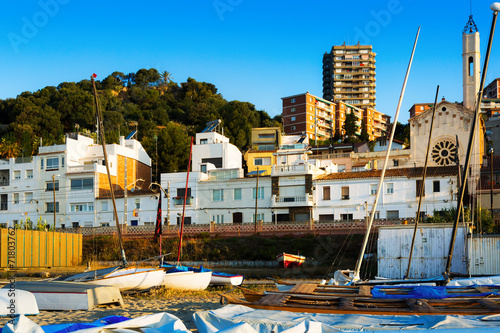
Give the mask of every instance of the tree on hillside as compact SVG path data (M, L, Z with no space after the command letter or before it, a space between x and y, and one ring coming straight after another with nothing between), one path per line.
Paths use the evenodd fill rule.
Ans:
M350 137L354 137L356 134L358 117L353 113L355 112L351 112L347 114L346 113L345 121L343 125L343 126L345 137L349 138Z
M401 124L400 122L397 122L394 137L394 139L398 140L405 143L405 145L409 146L410 142L410 128L409 123L405 124Z
M369 134L367 130L367 125L365 119L363 118L361 125L361 130L360 139L362 142L366 142L369 141Z
M160 75L163 82L162 81L162 85L166 90L168 86L168 83L172 81L173 77L170 75L172 74L167 71L162 71Z
M3 158L13 158L18 157L20 153L20 149L18 144L14 141L8 141L4 138L2 138L2 140L0 144L0 157Z

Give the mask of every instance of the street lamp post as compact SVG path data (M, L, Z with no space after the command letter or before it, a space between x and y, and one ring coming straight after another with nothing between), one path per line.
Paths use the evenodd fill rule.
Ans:
M54 214L53 221L53 225L54 231L56 228L56 197L55 180L55 174L52 175L53 189L53 216Z

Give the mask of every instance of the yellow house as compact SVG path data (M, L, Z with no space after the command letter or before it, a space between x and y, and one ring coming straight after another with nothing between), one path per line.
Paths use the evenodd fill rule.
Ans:
M249 175L256 174L257 168L259 171L259 175L271 175L272 166L276 164L276 156L273 155L279 148L281 144L281 127L268 127L264 128L252 128L251 147L244 155L244 159L247 165Z

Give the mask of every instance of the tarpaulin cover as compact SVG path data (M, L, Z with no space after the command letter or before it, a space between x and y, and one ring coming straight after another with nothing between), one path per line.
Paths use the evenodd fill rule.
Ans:
M292 333L356 332L378 332L386 330L402 330L407 333L420 332L424 330L431 330L436 333L452 332L457 333L477 333L496 332L500 330L500 315L492 316L424 315L384 315L342 314L302 313L272 310L259 310L240 305L227 305L217 310L196 312L193 316L197 328L200 333L228 332L277 333Z
M464 297L465 293L453 293L454 290L463 289L463 287L455 286L432 286L424 285L410 286L406 285L404 286L374 286L372 290L372 294L374 298L389 299L406 299L410 298L431 299L440 299L458 297ZM489 292L481 292L477 291L473 292L465 294L469 297L482 297L492 295L500 295L499 293L491 291ZM400 290L399 294L391 293L396 289ZM498 287L496 286L488 286L482 285L482 287Z
M128 320L131 318L120 316L110 316L99 319L92 323L76 323L62 324L46 325L41 327L45 333L66 333L88 328L104 326L107 325L117 323Z
M122 333L126 332L135 333L139 332L152 333L190 333L190 332L179 318L173 315L164 312L144 316L136 318L108 324L103 326L84 328L72 332L85 333ZM42 328L26 317L22 315L19 317L15 318L13 323L9 323L3 328L2 333L46 333Z

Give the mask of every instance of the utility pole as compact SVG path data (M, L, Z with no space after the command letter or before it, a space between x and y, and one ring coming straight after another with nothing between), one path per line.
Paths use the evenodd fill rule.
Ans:
M55 179L55 174L52 175L53 187L53 209L54 219L53 226L55 232L56 226L56 196Z
M124 174L124 223L127 224L128 218L128 200L127 185L127 157L125 157Z
M255 229L255 233L257 233L257 221L258 203L258 194L259 173L259 169L257 166L257 170L256 187L256 191L255 206L254 223Z
M170 181L168 181L167 186L167 220L167 225L170 226L170 202L171 198L170 191ZM161 191L160 194L161 196Z
M493 220L493 188L494 184L493 175L493 155L494 149L492 148L490 148L490 198L491 212L491 216Z

